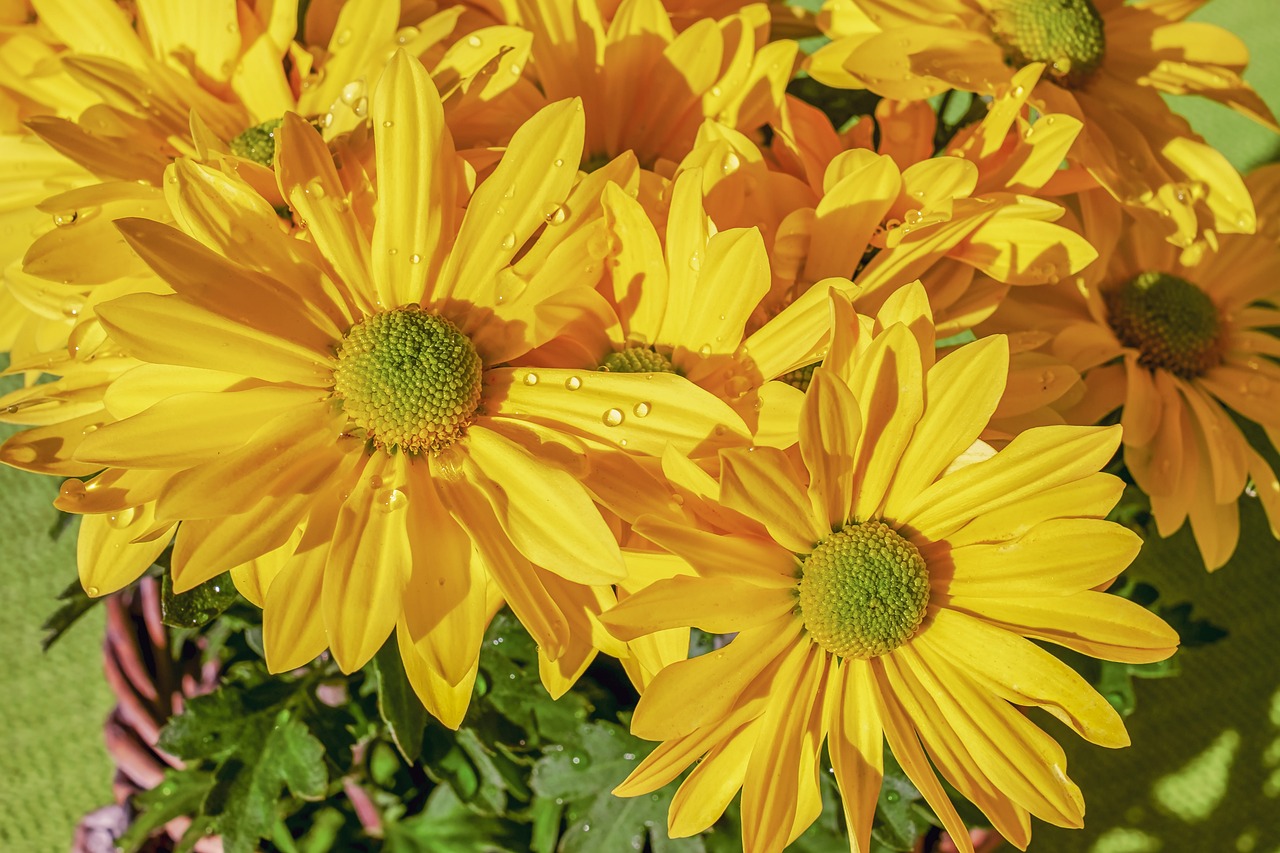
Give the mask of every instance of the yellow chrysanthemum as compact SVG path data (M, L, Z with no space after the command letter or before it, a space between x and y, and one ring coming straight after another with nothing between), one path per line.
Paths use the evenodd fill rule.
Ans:
M1083 374L1087 391L1061 404L1069 423L1094 423L1120 408L1126 464L1138 485L1150 496L1159 532L1167 537L1189 520L1207 569L1218 569L1234 552L1239 534L1238 499L1251 479L1276 531L1280 529L1280 483L1263 457L1251 447L1229 412L1260 424L1275 446L1280 446L1280 345L1273 331L1280 323L1280 255L1272 238L1264 234L1223 236L1217 249L1180 252L1140 223L1129 220L1111 199L1097 192L1081 195L1082 233L1098 246L1102 258L1079 277L1058 287L1019 291L1010 297L985 328L992 330L1034 330L1054 334L1053 353Z
M162 177L176 155L234 171L274 206L286 210L272 171L276 131L286 110L309 117L329 140L366 122L369 90L397 46L429 62L444 99L452 133L466 144L502 145L531 110L494 110L491 102L518 82L530 36L512 27L490 27L450 45L462 8L445 10L399 30L396 5L369 1L347 3L326 25L306 27L323 43L306 48L294 40L298 17L295 4L283 2L252 10L224 4L195 13L172 3L143 3L132 17L109 0L38 0L39 21L0 45L0 82L25 93L25 121L38 140L24 130L0 138L0 150L10 167L0 185L0 209L20 227L5 230L0 245L7 289L0 288L0 310L15 320L13 364L28 369L50 368L61 359L71 337L74 356L88 357L102 339L94 317L95 305L126 292L159 289L148 267L116 234L113 221L123 215L173 221ZM499 56L516 73L478 75Z
M587 140L584 167L593 168L631 149L644 167L651 169L660 158L677 163L689 150L703 118L713 117L729 126L752 132L774 118L790 76L798 45L791 39L766 44L771 14L766 3L753 3L720 20L703 18L677 34L661 0L623 0L606 26L598 0L571 3L558 0L517 0L522 24L534 32L532 68L547 99L582 97L587 115Z
M1160 660L1173 652L1178 636L1158 618L1131 602L1100 592L1139 552L1138 536L1103 518L1122 493L1119 479L1100 472L1120 440L1117 428L1051 427L1025 432L998 453L977 441L1003 390L1008 351L1001 336L980 340L933 364L933 335L918 286L904 303L916 308L901 317L882 314L879 332L834 291L835 339L806 394L798 458L764 448L722 451L718 495L722 533L710 533L658 520L643 520L636 530L685 560L682 576L654 584L604 615L604 622L622 638L683 624L738 636L721 650L667 667L644 690L631 726L635 734L662 742L615 791L628 797L654 790L697 763L673 799L668 826L673 837L697 833L713 823L741 787L743 838L747 853L779 852L822 811L819 783L824 740L841 791L854 850L868 851L885 742L961 848L971 850L968 833L929 764L980 807L1001 833L1025 849L1031 813L1060 826L1081 826L1084 801L1067 777L1062 749L1015 707L1041 706L1090 741L1114 748L1128 743L1117 712L1076 673L1026 638L1055 643L1095 657L1135 662Z
M1022 84L1014 81L1015 71L1042 62L1047 68L1029 99L1040 112L1066 114L1082 121L1084 128L1068 159L1114 196L1154 220L1152 225L1178 245L1188 245L1203 227L1226 233L1250 233L1255 227L1254 210L1240 177L1221 154L1194 135L1163 101L1160 94L1196 94L1216 100L1279 131L1269 108L1241 77L1249 52L1236 36L1211 25L1183 20L1200 4L1163 0L1127 4L1122 0L933 0L905 5L884 0L833 0L822 19L835 41L814 55L806 68L816 77L835 86L865 87L892 99L921 100L950 88L995 95Z
M371 216L357 217L346 171L340 174L322 137L302 117L287 113L277 135L280 191L306 225L308 241L284 234L271 207L236 177L180 159L171 169L178 229L146 219L118 222L127 241L174 290L172 295L132 294L99 306L101 321L119 347L143 363L88 395L71 374L55 392L21 392L0 403L24 412L30 393L76 417L17 434L0 449L2 461L39 470L66 459L79 476L105 467L93 480L64 483L59 507L86 514L81 527L80 576L91 595L103 595L134 580L173 535L173 578L180 592L229 569L245 596L264 606L264 645L272 670L296 667L328 648L345 672L362 666L394 630L410 679L429 710L456 727L469 701L483 630L503 598L538 642L544 680L554 694L565 691L596 652L594 614L613 600L608 584L625 576L617 544L580 480L587 461L580 436L640 455L743 443L746 429L726 405L678 376L507 367L574 320L595 280L581 275L578 213L549 217L549 211L587 209L572 191L584 137L581 104L568 100L548 106L522 127L491 174L466 198L465 165L455 155L439 96L423 65L400 51L383 75L371 105L378 183ZM537 267L512 262L527 247Z

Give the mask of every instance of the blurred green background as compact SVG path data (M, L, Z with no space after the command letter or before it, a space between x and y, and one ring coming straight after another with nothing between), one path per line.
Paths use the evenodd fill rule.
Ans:
M1245 532L1237 558L1213 576L1196 566L1187 531L1167 542L1153 541L1144 552L1138 574L1146 574L1161 590L1161 603L1195 602L1195 614L1229 630L1227 639L1181 653L1181 676L1160 680L1134 680L1138 709L1129 722L1134 746L1114 753L1081 743L1066 731L1052 729L1068 749L1071 772L1088 801L1087 829L1073 833L1038 824L1030 850L1043 853L1280 853L1280 549L1267 533L1255 500L1244 500ZM40 652L41 624L56 607L56 594L74 578L74 526L53 539L55 481L0 467L0 585L8 598L0 626L4 663L0 673L0 852L21 853L68 850L76 823L83 814L111 801L111 765L103 746L101 728L112 702L101 668L102 611L95 608L47 654ZM1224 26L1244 39L1253 57L1247 78L1275 110L1280 107L1280 0L1213 0L1192 17ZM1190 98L1174 98L1171 103L1243 172L1280 156L1280 139L1224 107ZM0 380L0 392L17 386L16 376Z

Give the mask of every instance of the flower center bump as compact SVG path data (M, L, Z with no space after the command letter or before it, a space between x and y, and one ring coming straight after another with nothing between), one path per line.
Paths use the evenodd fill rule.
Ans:
M1122 344L1140 350L1139 363L1150 370L1164 370L1186 379L1197 377L1222 361L1220 319L1217 309L1208 295L1195 285L1177 276L1152 271L1143 273L1115 289L1104 293L1110 324Z
M1103 20L1090 0L995 0L992 4L994 36L1010 64L1020 67L1033 62L1044 62L1059 84L1072 88L1082 86L1101 64L1105 53L1105 37Z
M482 362L471 341L448 320L414 305L368 316L350 328L337 351L338 364L334 371L334 390L345 411L374 446L390 451L397 449L410 453L439 452L457 440L474 419L481 396Z
M601 371L623 373L678 373L668 357L647 347L630 346L620 351L609 353L598 368Z
M923 620L931 591L926 566L917 548L881 521L872 520L848 525L822 540L804 560L799 588L799 607L806 628L821 647L840 657L869 658L888 653L915 635Z
M282 119L276 118L248 128L230 141L230 149L235 155L255 162L268 168L273 166L276 142L275 134L282 123Z

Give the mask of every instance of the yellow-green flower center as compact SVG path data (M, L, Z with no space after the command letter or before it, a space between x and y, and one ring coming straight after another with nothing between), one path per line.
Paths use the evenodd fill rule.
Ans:
M874 520L850 524L822 540L804 560L799 588L799 608L806 628L820 646L840 657L870 658L888 653L914 636L923 621L930 593L927 567L917 548L885 524Z
M816 362L793 370L778 377L779 381L792 386L803 392L807 391L812 379L813 373L820 363Z
M1111 327L1124 345L1140 350L1139 363L1150 370L1164 370L1187 379L1199 376L1222 361L1220 318L1216 307L1208 295L1194 284L1174 275L1152 271L1143 273L1119 287L1104 293Z
M283 120L276 118L248 128L230 141L230 150L237 156L251 160L269 168L273 166L275 150L275 134Z
M446 319L412 304L364 318L346 334L337 352L338 364L334 371L334 391L349 416L375 447L412 453L439 452L459 438L475 417L481 394L482 362L471 341Z
M668 357L647 347L630 346L620 351L611 353L605 358L598 369L602 371L624 373L676 373L677 371Z
M1004 50L1008 63L1020 67L1036 61L1046 63L1048 73L1064 86L1075 87L1082 85L1101 64L1105 53L1104 22L1091 0L995 0L992 4L994 38Z

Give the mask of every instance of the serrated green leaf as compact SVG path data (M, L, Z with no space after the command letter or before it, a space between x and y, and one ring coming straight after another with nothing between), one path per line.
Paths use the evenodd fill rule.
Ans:
M427 712L409 683L394 637L386 643L375 656L371 666L376 675L378 710L390 733L393 743L408 762L413 763L420 756L427 719Z
M166 572L162 577L161 620L164 624L174 628L196 628L207 624L233 604L239 596L228 572L224 573L181 595L174 592L170 575Z
M269 730L257 728L249 730L258 736L242 740L235 752L220 764L215 774L215 783L204 803L203 813L215 818L225 849L232 853L255 850L259 839L269 836L281 815L281 797L286 788L298 797L316 799L323 797L327 786L328 776L324 760L324 748L288 710L281 710Z

